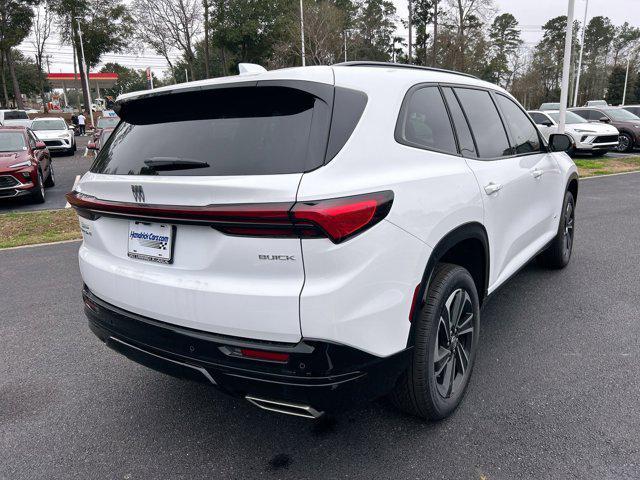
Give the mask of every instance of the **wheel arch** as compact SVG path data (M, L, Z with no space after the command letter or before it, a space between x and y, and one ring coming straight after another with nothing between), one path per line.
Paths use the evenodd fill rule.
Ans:
M578 204L577 203L578 194L579 186L579 179L578 175L574 171L570 176L566 186L565 191L570 191L572 194L574 198L574 203Z
M425 269L416 303L412 312L412 324L408 344L413 345L415 318L426 300L426 296L436 265L441 262L452 263L467 268L474 280L481 306L487 296L490 268L490 253L488 235L483 225L477 222L470 222L458 226L445 235L435 246L429 258Z

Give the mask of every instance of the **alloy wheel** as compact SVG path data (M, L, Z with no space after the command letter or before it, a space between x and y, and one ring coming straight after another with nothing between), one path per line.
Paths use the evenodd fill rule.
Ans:
M627 151L630 145L630 140L628 136L624 135L620 135L619 138L619 142L617 147L616 148L618 151L623 152Z
M472 302L468 292L460 288L453 291L444 304L439 320L434 355L433 365L437 391L444 398L449 398L455 395L464 383L465 378L470 370L470 361L474 330L474 311Z

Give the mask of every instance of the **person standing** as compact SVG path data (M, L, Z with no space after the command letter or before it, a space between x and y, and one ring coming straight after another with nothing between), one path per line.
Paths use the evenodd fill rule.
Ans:
M85 129L86 117L85 117L83 112L80 112L79 116L78 117L78 126L80 131L80 135L85 135Z

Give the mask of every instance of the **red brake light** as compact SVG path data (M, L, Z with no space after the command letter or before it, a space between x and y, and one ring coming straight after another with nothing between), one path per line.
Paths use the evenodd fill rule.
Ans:
M385 217L390 210L393 199L393 193L389 191L325 200L313 202L301 202L294 205L291 212L294 222L309 222L319 227L334 243L338 243L373 226Z

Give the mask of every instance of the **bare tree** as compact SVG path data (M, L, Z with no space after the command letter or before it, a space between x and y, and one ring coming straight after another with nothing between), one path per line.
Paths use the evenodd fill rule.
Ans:
M51 11L49 2L45 1L44 3L34 8L34 13L32 29L33 34L33 38L31 42L36 51L35 56L37 66L40 73L44 73L43 62L45 59L45 47L48 40L52 33L53 15ZM45 98L43 75L39 75L39 88L44 112L47 113L47 108Z
M158 53L164 56L171 68L175 79L175 74L169 55L173 47L181 50L190 71L190 78L195 80L195 72L194 68L195 58L194 42L196 37L200 34L202 25L201 4L200 0L134 0L134 12L139 21L141 40L152 47Z
M465 58L467 39L467 30L484 21L495 14L495 10L493 0L449 0L449 4L456 11L457 43L457 57L456 68L465 72L466 63Z

